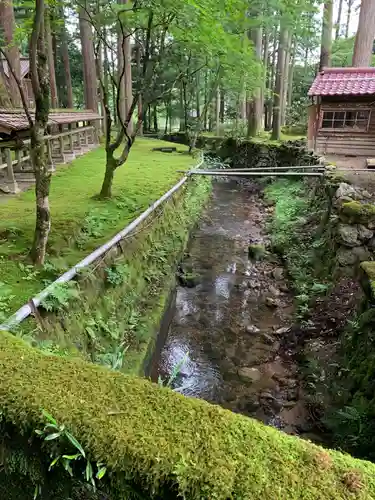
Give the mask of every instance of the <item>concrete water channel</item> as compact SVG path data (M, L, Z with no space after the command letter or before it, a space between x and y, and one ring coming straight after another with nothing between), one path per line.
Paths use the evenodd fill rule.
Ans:
M182 268L191 278L177 287L175 301L169 314L172 319L166 331L159 333L166 341L155 357L152 369L152 378L168 379L176 366L184 360L172 387L187 396L201 398L236 412L240 412L291 433L302 435L312 430L293 353L288 348L288 333L293 321L293 295L284 270L278 257L269 253L264 258L254 259L249 256L249 244L269 245L266 222L272 209L263 201L259 184L253 180L227 180L214 181L213 194L198 227L192 234Z

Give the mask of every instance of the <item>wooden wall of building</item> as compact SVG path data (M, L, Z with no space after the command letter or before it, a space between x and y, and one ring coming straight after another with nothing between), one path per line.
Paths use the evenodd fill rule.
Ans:
M358 98L353 97L349 99L347 98L343 101L337 97L329 99L325 98L321 103L321 111L333 109L340 109L344 110L349 109L371 109L371 114L368 131L364 132L347 129L343 130L338 129L334 130L327 130L319 128L317 134L315 144L315 151L320 154L332 154L343 155L364 156L368 157L375 156L375 96Z

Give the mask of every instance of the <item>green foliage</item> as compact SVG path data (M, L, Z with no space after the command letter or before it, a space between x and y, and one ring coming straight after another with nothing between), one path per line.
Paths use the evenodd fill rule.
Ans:
M79 296L79 292L77 286L75 282L70 281L66 283L57 283L53 285L49 294L42 302L41 305L47 312L56 311L62 308L67 308L67 307L72 299L77 299Z
M327 280L328 273L324 272L330 261L329 257L321 258L322 252L327 251L324 237L317 237L317 223L308 222L312 214L313 190L301 181L279 180L266 187L265 192L266 197L276 204L273 218L270 224L271 242L275 250L283 255L286 260L288 271L292 278L296 293L297 315L300 320L307 320L311 304L316 296L325 294L332 284ZM320 207L313 209L319 214Z
M93 194L99 191L102 180L102 168L104 160L104 150L100 149L88 153L72 162L69 167L59 171L53 176L51 215L53 221L47 251L47 262L42 270L32 271L28 268L27 256L35 225L34 216L35 196L33 188L3 204L1 209L0 232L0 276L7 290L7 303L5 314L9 315L35 295L51 281L103 243L128 224L175 183L181 175L176 171L188 168L196 161L187 155L175 153L164 155L157 155L151 151L153 147L162 146L163 142L154 140L138 139L131 151L126 169L118 169L114 186L114 199L104 202L93 198ZM99 216L99 228L95 227L93 220L101 212L106 214L105 220Z
M375 465L332 451L326 451L308 442L285 434L256 421L193 398L188 398L152 383L81 362L46 356L31 348L11 335L4 333L0 337L0 368L2 375L0 382L0 403L4 420L26 435L31 435L34 429L45 425L45 419L38 408L47 408L57 423L62 423L80 444L91 463L98 462L107 464L108 491L113 498L128 498L128 484L134 484L146 498L172 497L178 494L190 500L206 498L220 500L231 498L254 500L264 498L298 500L303 497L314 499L348 499L353 495L344 477L354 470L362 480L355 497L364 500L375 496ZM320 458L322 454L329 457L327 466L322 468Z
M76 466L80 469L83 476L86 482L90 483L95 491L96 487L95 478L99 480L103 478L107 469L103 463L97 463L96 466L97 471L95 475L92 465L79 441L69 432L63 424L59 424L53 416L43 409L42 414L47 422L42 430L36 429L35 432L39 437L49 444L49 450L50 462L48 472L60 464L68 474L73 477ZM40 485L37 485L35 491L34 497L37 498L42 489Z
M164 386L167 387L172 387L173 383L181 372L181 370L188 360L189 358L189 353L187 352L181 359L178 363L175 364L169 377L165 382L159 374L158 381L158 385L162 387Z

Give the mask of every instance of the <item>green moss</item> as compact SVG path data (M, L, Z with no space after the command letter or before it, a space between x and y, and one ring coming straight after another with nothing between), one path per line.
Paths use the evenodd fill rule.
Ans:
M357 201L353 201L349 202L343 203L340 210L340 214L343 219L349 223L357 223L366 224L369 222L375 221L375 205L367 203L361 203Z
M370 499L375 497L375 465L354 459L338 452L328 452L308 442L287 435L251 419L230 412L197 399L190 399L144 380L130 377L78 361L71 361L43 355L6 332L0 335L0 405L4 419L28 435L44 423L40 408L48 410L59 422L63 422L83 446L92 461L103 461L106 465L118 492L109 498L127 498L121 487L121 477L134 480L150 498L157 498L161 491L168 491L172 499L171 487L185 499L239 499L248 500L260 498L298 500L302 498L311 500L346 499L352 498L351 486L345 480L346 475L354 471L361 479L355 498Z
M361 281L363 288L371 302L373 302L375 298L375 262L368 261L360 263L360 270L362 271L361 276Z
M52 178L50 198L52 225L47 251L47 260L62 268L69 268L106 241L135 218L174 184L181 176L178 170L187 168L197 162L189 156L177 153L163 155L153 152L151 148L170 144L158 140L138 139L132 149L128 162L116 171L114 180L112 200L102 201L95 199L94 195L99 193L104 174L105 164L105 153L103 148L99 148L73 161L69 166L61 167ZM35 189L31 189L1 204L0 237L0 281L6 284L12 297L9 303L9 314L25 303L45 286L46 274L43 270L35 271L28 267L28 254L32 241L35 222Z
M248 255L250 259L259 260L263 259L266 254L266 250L263 244L250 244L248 248Z
M79 295L52 315L48 315L38 324L33 316L16 331L17 335L31 337L31 343L50 353L66 357L81 357L86 360L118 369L131 374L143 374L144 361L152 347L170 293L175 283L175 270L186 245L190 230L195 223L209 195L211 184L209 179L200 178L191 180L163 206L161 211L139 228L134 236L125 240L122 244L122 251L116 256L110 255L103 261L96 263L82 275L78 283ZM108 284L109 272L112 282Z

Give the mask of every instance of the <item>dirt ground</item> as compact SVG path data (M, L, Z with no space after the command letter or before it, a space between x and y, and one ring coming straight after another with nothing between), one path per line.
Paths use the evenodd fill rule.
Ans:
M366 169L366 161L367 157L352 157L341 155L326 154L324 157L327 163L331 163L335 165L338 171L341 171L349 183L359 186L373 193L375 192L375 169L368 169L366 172L360 170L362 169Z

